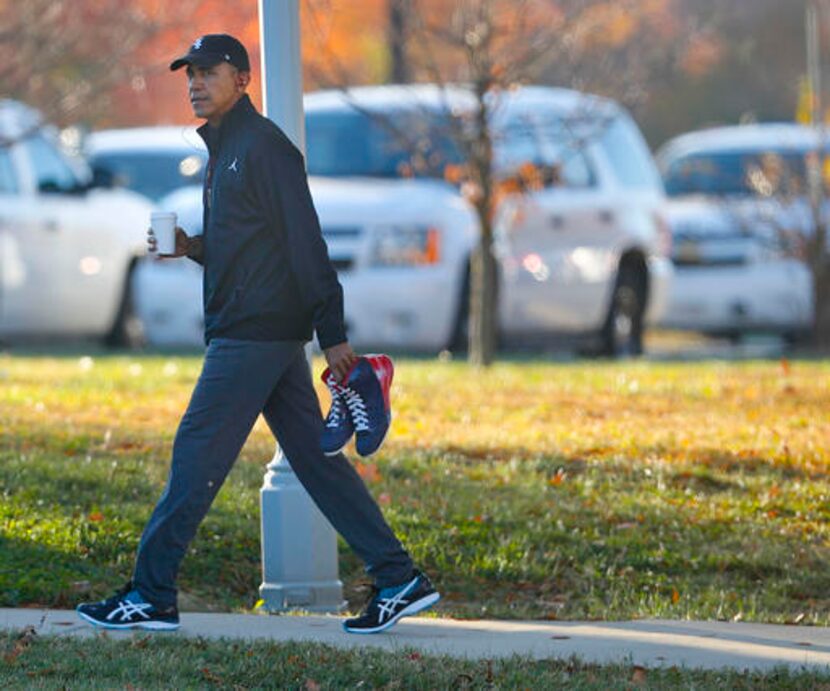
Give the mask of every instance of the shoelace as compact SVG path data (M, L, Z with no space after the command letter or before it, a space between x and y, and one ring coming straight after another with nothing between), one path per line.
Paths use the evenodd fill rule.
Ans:
M346 404L351 414L356 433L370 430L369 423L369 418L365 403L362 397L357 392L350 388L344 388L345 400Z
M336 428L340 426L341 421L345 417L344 412L345 412L341 401L339 395L333 392L332 395L332 403L326 423L326 428Z

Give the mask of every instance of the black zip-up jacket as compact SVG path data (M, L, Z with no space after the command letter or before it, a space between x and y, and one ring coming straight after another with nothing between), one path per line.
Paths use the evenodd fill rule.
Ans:
M227 112L218 129L205 125L198 129L211 154L204 189L204 227L201 248L197 242L189 256L204 266L203 293L206 343L216 336L249 340L310 340L315 330L321 349L345 342L342 288L332 267L309 191L302 154L273 122L259 114L246 94Z

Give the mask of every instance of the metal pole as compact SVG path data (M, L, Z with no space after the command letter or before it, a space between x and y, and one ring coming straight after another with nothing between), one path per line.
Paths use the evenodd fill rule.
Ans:
M297 479L278 444L274 456L268 466L261 492L261 534L263 581L259 589L264 609L272 613L298 608L313 611L337 611L343 608L342 584L338 577L338 566L336 534ZM264 111L301 150L305 150L300 41L299 0L259 0L260 39L262 58L262 82Z

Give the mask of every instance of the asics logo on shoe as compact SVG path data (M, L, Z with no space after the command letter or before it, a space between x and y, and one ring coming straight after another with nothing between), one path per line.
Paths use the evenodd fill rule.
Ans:
M409 600L404 597L410 592L417 582L418 578L414 578L405 588L390 598L379 598L378 603L379 612L378 615L378 621L381 625L387 619L395 614L402 608L409 604Z
M133 620L133 616L137 614L142 616L145 620L151 617L147 614L147 610L152 608L152 605L148 603L139 603L122 600L117 608L112 610L106 617L107 620L112 620L121 615L117 621L124 622L129 622Z

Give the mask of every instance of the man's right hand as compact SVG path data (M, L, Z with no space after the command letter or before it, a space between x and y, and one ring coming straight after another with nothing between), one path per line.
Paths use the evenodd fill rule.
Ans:
M171 254L157 254L157 259L185 257L190 246L191 239L181 227L175 227L175 252ZM149 228L147 234L148 251L154 255L157 250L157 241L153 232L152 228Z
M324 349L324 355L331 372L334 374L338 381L344 384L347 377L352 367L357 359L356 355L348 342L344 342Z

